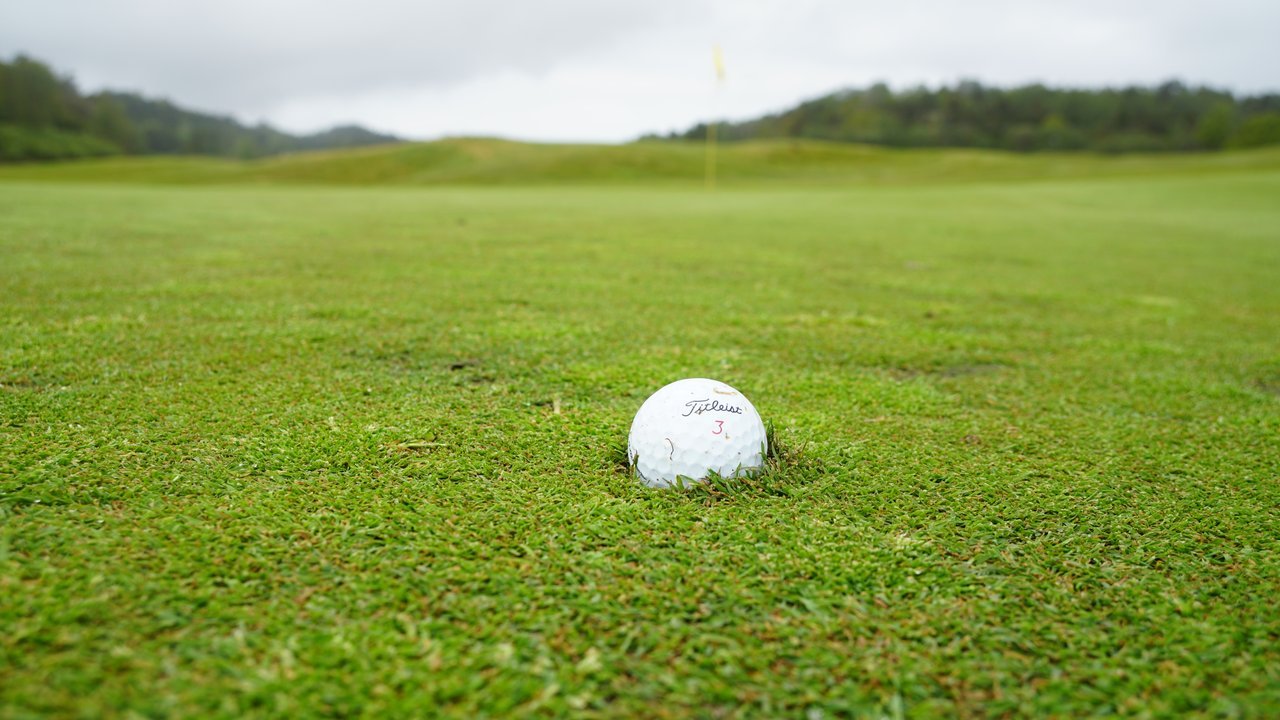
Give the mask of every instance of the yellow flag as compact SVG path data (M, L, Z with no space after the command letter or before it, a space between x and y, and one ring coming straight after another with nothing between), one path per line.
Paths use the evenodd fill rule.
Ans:
M713 56L717 82L718 81L724 81L726 76L722 51L720 45L713 45Z

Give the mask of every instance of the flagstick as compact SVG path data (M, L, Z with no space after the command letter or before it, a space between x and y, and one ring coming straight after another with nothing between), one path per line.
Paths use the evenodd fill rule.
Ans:
M705 153L706 161L705 176L706 186L709 191L714 191L716 187L717 176L717 159L718 107L717 100L725 78L725 73L722 52L719 45L714 45L713 50L713 58L716 76L715 94L713 95L712 110L712 117L707 124L706 135L706 148Z
M706 136L706 185L708 190L714 191L716 188L716 166L717 122L713 120L708 124Z

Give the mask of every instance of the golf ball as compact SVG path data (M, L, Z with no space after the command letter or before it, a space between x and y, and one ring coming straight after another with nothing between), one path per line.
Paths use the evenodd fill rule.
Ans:
M701 480L713 472L725 478L747 474L762 468L767 450L766 430L760 416L752 404L740 392L726 384L705 378L692 378L677 381L663 387L645 401L634 418L628 437L628 457L633 470L650 487L664 487L682 483L680 479Z

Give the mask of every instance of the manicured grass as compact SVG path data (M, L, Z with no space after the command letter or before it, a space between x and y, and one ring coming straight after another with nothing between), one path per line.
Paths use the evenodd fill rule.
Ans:
M1178 158L1176 173L1021 183L767 186L710 193L674 186L462 188L166 187L0 182L0 716L492 716L512 714L629 717L1065 715L1272 716L1280 713L1280 346L1280 171L1253 160L1234 172ZM650 391L680 376L714 376L742 389L775 427L779 458L763 479L690 492L646 490L617 465L631 416Z

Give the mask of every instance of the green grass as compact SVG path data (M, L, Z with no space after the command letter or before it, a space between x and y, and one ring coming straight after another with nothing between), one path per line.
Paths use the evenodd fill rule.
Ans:
M705 151L700 143L643 142L617 146L528 144L490 139L461 138L433 142L389 145L350 150L303 153L250 161L189 157L114 158L90 162L0 166L0 180L33 181L127 182L149 184L219 184L242 183L364 185L504 185L508 186L660 184L674 186L703 185ZM905 150L813 141L760 141L722 145L718 153L721 184L726 187L770 188L782 183L812 187L846 183L889 185L1190 174L1227 173L1255 170L1280 170L1280 148L1195 155L1154 154L1112 157L1075 153L1033 155L973 150Z
M0 717L117 715L206 717L579 715L604 717L1069 715L1274 716L1280 712L1280 346L1280 173L1271 154L1111 160L872 152L881 178L821 185L821 162L792 173L809 184L749 182L726 172L725 193L608 176L605 187L158 187L168 180L243 181L264 169L352 163L334 182L428 182L377 153L428 152L409 147L246 166L175 160L4 169L0 208ZM763 478L685 492L646 490L617 463L631 416L651 390L682 376L715 376L743 390L772 424L779 455ZM35 182L131 168L150 186ZM1056 162L1075 166L1058 179L1044 179ZM946 175L947 165L996 168Z

